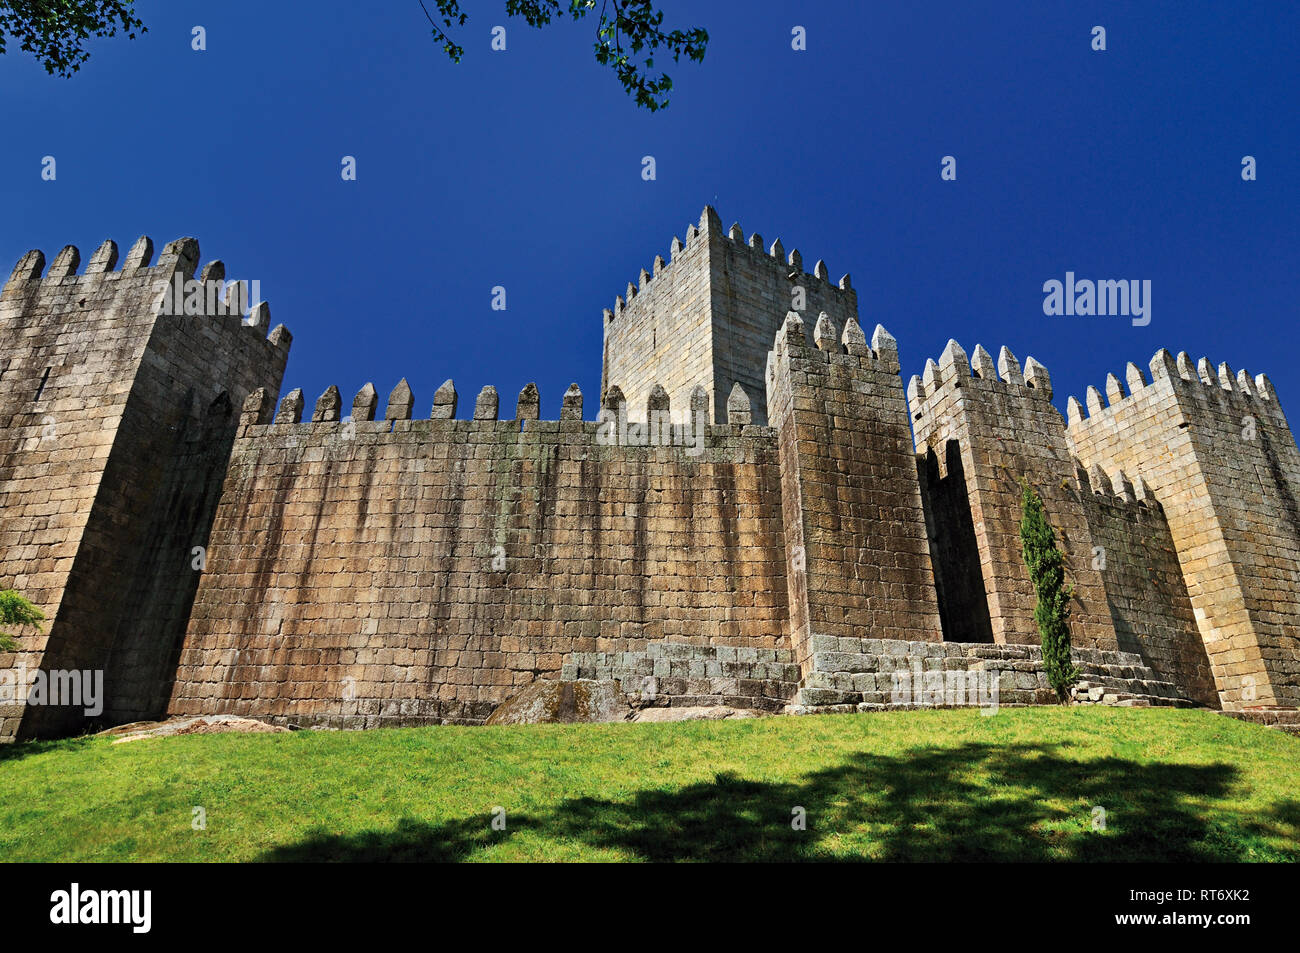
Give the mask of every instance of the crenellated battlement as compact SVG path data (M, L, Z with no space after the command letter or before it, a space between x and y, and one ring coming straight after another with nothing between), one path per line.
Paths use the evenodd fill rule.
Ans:
M400 421L419 420L455 420L460 398L454 383L448 378L435 393L432 406L427 417L414 417L414 396L404 377L390 392L384 414L378 421L390 427ZM378 398L373 383L367 382L353 399L351 413L343 417L339 388L333 384L318 397L307 423L359 423L376 421ZM262 391L251 393L245 403L243 425L250 426L303 423L306 406L301 387L286 394L276 411ZM513 421L522 425L539 419L540 396L535 383L529 383L519 393L513 418L499 418L499 394L493 385L484 386L477 396L468 421ZM566 391L560 421L582 422L583 396L576 383Z
M250 301L248 281L225 281L225 264L219 260L209 261L195 278L201 256L197 239L183 238L167 243L154 264L154 241L148 236L139 237L119 264L119 248L115 240L105 240L78 274L82 254L76 245L66 245L46 268L46 257L40 249L29 250L16 264L0 295L0 299L32 299L44 294L77 299L79 308L112 297L117 286L147 284L155 294L150 306L157 317L178 316L213 318L238 318L241 325L287 354L293 337L284 325L278 325L268 334L271 310L265 301Z
M1194 364L1184 350L1173 359L1167 350L1161 348L1149 362L1150 377L1132 361L1126 365L1123 382L1115 372L1108 374L1103 388L1089 385L1082 401L1072 395L1067 402L1067 419L1071 427L1088 422L1102 421L1110 423L1127 410L1126 401L1157 400L1171 388L1194 402L1221 404L1226 401L1243 412L1258 412L1285 422L1268 376L1262 372L1252 377L1244 368L1234 373L1226 361L1215 366L1205 356Z
M951 339L937 361L928 360L923 374L910 379L907 391L917 454L922 456L923 490L932 513L932 552L947 625L963 631L963 640L1034 644L1040 639L1032 616L1037 594L1022 561L1020 531L1022 486L1027 482L1039 494L1060 541L1078 601L1073 623L1075 643L1108 652L1115 649L1115 634L1109 618L1102 579L1091 563L1092 540L1079 495L1069 489L1076 469L1068 447L1064 421L1052 403L1053 389L1049 371L1031 356L1023 367L1008 347L1001 347L996 367L990 354L978 344L970 358L958 342ZM978 568L972 562L972 548L978 553Z
M925 443L921 432L929 433L940 421L946 400L961 388L976 389L1009 397L1021 397L1050 402L1053 394L1050 375L1045 367L1030 355L1023 370L1018 360L1007 346L1001 347L996 367L988 352L978 343L971 358L956 340L950 339L938 361L927 359L923 373L910 378L907 387L908 404L917 432L918 447Z
M168 243L155 258L154 242L144 235L123 256L114 241L104 241L84 263L76 245L65 246L49 263L40 249L23 254L0 293L0 586L18 589L51 620L41 632L26 633L19 644L28 668L101 670L111 690L103 717L128 721L162 712L197 580L192 570L182 573L205 544L239 425L234 412L254 390L277 395L292 339L282 325L268 335L270 308L262 300L247 308L251 285L228 283L220 260L200 268L200 244L190 237ZM65 733L83 728L79 710L21 705L0 713L0 738Z
M1206 649L1198 633L1195 613L1164 509L1140 476L1131 478L1122 467L1095 462L1089 467L1075 457L1076 489L1087 521L1093 547L1090 555L1102 578L1120 651L1134 653L1162 679L1178 686L1181 695L1202 705L1220 706Z
M1095 498L1099 501L1125 508L1137 517L1146 512L1161 512L1160 504L1152 495L1140 476L1130 479L1122 468L1103 468L1098 462L1086 468L1082 461L1075 457L1075 485L1082 498Z
M856 317L847 317L842 332L824 311L810 330L797 312L789 311L775 336L766 366L766 401L780 450L785 538L793 570L788 577L792 649L807 678L812 677L819 664L812 650L818 635L939 641L943 639L901 377L896 339L878 324L869 347Z
M717 420L723 419L732 387L739 382L751 398L751 413L756 424L767 423L763 370L774 336L789 309L811 314L825 313L839 326L858 315L857 297L847 273L835 284L823 259L806 272L802 253L797 248L787 253L779 238L766 247L757 232L747 237L738 223L726 230L715 209L706 206L698 223L687 227L684 242L674 237L668 259L657 257L650 272L644 269L604 313L604 353L601 393L616 382L626 394L634 415L639 415L652 386L661 386L675 402L684 404L695 387L703 387Z
M1194 362L1184 351L1175 356L1161 348L1149 362L1150 377L1130 362L1123 376L1109 374L1103 389L1089 386L1082 401L1072 397L1067 406L1071 447L1085 465L1122 467L1135 481L1140 478L1163 505L1222 705L1230 708L1261 701L1292 703L1300 698L1300 647L1294 634L1300 607L1297 567L1300 563L1300 454L1267 375L1233 370L1225 361L1215 366L1207 357Z
M836 283L831 281L829 270L824 260L818 259L810 273L803 269L803 257L797 247L786 254L780 238L775 239L767 249L763 249L764 239L759 233L752 233L747 240L739 223L735 223L723 234L720 218L711 206L706 206L698 224L690 224L685 228L686 241L674 236L670 246L668 257L656 256L652 264L652 270L641 269L636 282L628 281L624 294L616 297L613 307L604 310L606 324L621 317L633 300L646 291L660 275L671 271L686 251L697 247L701 241L707 243L709 236L722 235L737 248L753 252L755 259L769 259L779 265L786 265L788 279L796 283L809 279L830 290L852 291L851 276L846 272Z
M437 390L428 416L415 415L412 391L404 378L393 388L382 415L373 383L364 385L352 402L352 414L343 417L339 388L331 384L310 408L300 387L287 393L277 407L264 388L248 394L240 414L240 438L250 447L279 445L281 438L318 443L337 455L352 441L369 445L393 436L410 435L430 444L454 444L474 435L495 441L515 436L524 441L558 439L583 447L591 460L632 459L652 451L657 457L704 463L732 460L742 464L765 445L775 448L773 428L752 425L747 417L748 397L738 385L732 392L727 423L712 424L709 405L700 388L693 396L684 422L673 422L671 408L662 387L652 392L645 422L630 420L620 388L610 387L596 420L584 420L584 398L576 383L566 391L559 420L540 420L540 396L535 383L526 384L517 397L513 418L500 416L498 390L489 384L480 390L469 414L458 417L459 395L452 380L445 381Z
M820 312L810 335L806 329L805 323L797 312L789 311L774 340L773 350L769 356L767 374L770 385L774 372L774 358L779 356L817 361L897 376L900 368L897 340L879 323L875 327L870 345L855 317L849 317L841 333L826 311Z
M824 260L818 258L811 272L804 270L802 254L796 247L786 254L780 238L775 239L765 251L763 247L764 239L759 233L752 233L746 241L743 229L738 222L732 224L726 235L727 239L737 247L753 253L756 258L765 258L787 266L787 279L796 284L803 283L804 279L811 279L832 290L852 291L851 277L847 272L836 282L832 282L829 270ZM711 207L705 207L704 218L710 228L721 228L721 221Z
M715 212L711 218L718 223L710 230L711 208L706 207L698 224L689 224L684 231L685 241L676 235L672 240L667 258L657 255L652 264L652 271L641 268L636 282L628 282L623 295L616 296L613 308L604 309L606 324L620 318L637 297L651 287L653 281L666 273L669 280L677 276L674 267L680 264L688 251L695 251L707 245L709 235L721 229Z

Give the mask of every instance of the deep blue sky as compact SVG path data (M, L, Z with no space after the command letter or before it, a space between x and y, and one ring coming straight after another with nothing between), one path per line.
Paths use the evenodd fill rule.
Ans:
M905 378L953 338L1035 356L1051 370L1059 404L1135 359L1142 367L1160 345L1270 374L1285 404L1300 394L1296 322L1300 288L1300 8L1288 3L1140 2L779 3L774 0L665 1L668 26L706 26L712 36L705 63L670 66L677 88L670 108L654 115L638 108L591 55L592 21L537 31L504 17L504 0L468 0L464 63L452 65L436 46L416 0L371 4L326 0L309 5L228 0L220 4L144 0L137 7L151 32L137 41L100 40L75 79L53 78L13 46L0 60L6 135L0 154L0 258L6 271L26 249L78 244L84 259L108 236L125 248L142 232L162 242L190 234L235 277L259 278L273 315L296 335L284 387L303 386L309 402L333 382L349 399L369 379L384 396L405 375L424 417L441 380L455 378L465 411L482 384L496 384L508 414L523 383L538 382L545 417L556 418L563 389L576 379L593 416L600 379L601 311L711 203L723 217L854 277L866 332L879 320L899 338ZM1142 329L1119 317L1043 317L1041 284L1070 270L1082 277L1151 279L1154 320ZM508 52L489 51L491 27L508 26ZM1247 153L1258 160L1258 181L1242 182L1239 163ZM340 180L341 156L358 157L358 182ZM940 157L957 157L957 182L940 181ZM190 29L207 27L208 52L192 52ZM508 311L490 310L490 289L507 287ZM641 180L641 156L656 156L658 181ZM1090 29L1107 27L1107 52L1090 50ZM58 158L57 182L39 178L44 155ZM807 27L808 51L790 50L794 25Z

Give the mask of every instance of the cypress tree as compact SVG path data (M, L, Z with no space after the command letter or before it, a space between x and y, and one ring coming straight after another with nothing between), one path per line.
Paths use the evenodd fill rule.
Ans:
M1079 678L1079 672L1071 663L1069 623L1070 601L1074 590L1065 583L1063 554L1057 546L1054 532L1045 515L1041 496L1022 478L1022 515L1020 529L1023 557L1037 595L1034 617L1040 633L1045 670L1050 684L1062 702L1068 699L1070 686Z

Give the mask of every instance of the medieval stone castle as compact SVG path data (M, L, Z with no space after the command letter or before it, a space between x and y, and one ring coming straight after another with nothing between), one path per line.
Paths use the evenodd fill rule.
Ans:
M731 227L710 210L605 313L601 408L570 387L558 421L542 421L532 384L504 415L490 386L462 416L450 380L422 416L404 380L382 406L370 384L346 408L333 386L309 409L296 389L276 405L291 339L283 325L268 334L268 306L242 307L219 261L201 269L202 307L172 308L161 290L199 270L197 242L173 241L157 257L145 237L122 260L107 241L80 271L78 249L24 255L0 295L0 589L18 589L48 618L0 659L0 671L102 671L107 697L98 725L176 714L232 713L303 726L479 722L535 680L614 679L636 706L724 705L773 711L857 711L897 704L898 673L992 673L1004 703L1050 703L1019 535L1021 479L1038 488L1069 565L1074 656L1089 689L1080 698L1116 704L1194 704L1223 709L1300 706L1300 454L1267 378L1160 351L1057 412L1048 371L1035 360L950 345L905 385L896 341L879 325L867 341L850 281ZM91 727L81 708L19 700L0 708L0 739L69 734Z

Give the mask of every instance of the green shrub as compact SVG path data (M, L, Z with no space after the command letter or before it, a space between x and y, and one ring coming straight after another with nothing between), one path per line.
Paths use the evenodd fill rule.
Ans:
M1078 680L1079 672L1071 662L1069 616L1073 589L1065 583L1063 555L1057 546L1054 532L1044 513L1042 499L1026 480L1022 480L1022 516L1020 528L1023 556L1037 595L1034 616L1041 636L1044 664L1049 682L1062 702L1068 699L1070 686Z
M33 626L39 628L39 623L45 618L42 612L15 590L0 590L0 626ZM13 635L0 630L0 651L15 651L18 646Z

